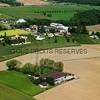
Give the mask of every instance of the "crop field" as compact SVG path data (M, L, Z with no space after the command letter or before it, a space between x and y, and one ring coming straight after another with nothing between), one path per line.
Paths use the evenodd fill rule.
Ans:
M44 19L44 18L52 20L70 20L70 17L71 19L74 15L75 14L81 11L83 11L93 9L99 9L100 7L98 6L81 5L75 5L76 4L72 5L54 5L50 6L52 5L37 6L28 6L14 7L10 7L0 8L0 13L3 14L10 16L14 18L28 18L33 19L35 18ZM42 13L46 13L45 15ZM47 15L49 14L50 16Z
M33 42L32 40L32 44L28 45L14 46L8 46L4 47L6 46L2 47L1 45L0 50L0 61L1 61L13 58L17 56L23 55L29 53L35 52L35 50L36 48L40 50L48 49L53 48L64 47L68 46L66 47L71 46L75 46L79 45L79 43L70 41L71 42L66 42L65 38L63 37L59 37L57 38L58 42L59 43L55 43L54 40L54 38L50 39L46 39L42 41L38 41L33 39L33 38L32 36Z
M30 97L20 92L15 89L9 87L3 84L0 84L0 100L35 100Z
M0 19L15 19L13 17L5 14L1 14L0 12Z
M43 0L15 0L22 3L25 5L42 5L49 4Z
M34 95L38 94L44 91L44 89L40 88L40 87L33 84L32 83L29 78L25 75L24 74L13 71L12 72L8 71L1 71L0 74L0 84L3 84L9 87L18 91L31 97Z
M13 30L10 30L0 31L0 36L4 36L5 32L7 36L11 36L20 35L24 35L31 34L31 33L23 30L17 29Z

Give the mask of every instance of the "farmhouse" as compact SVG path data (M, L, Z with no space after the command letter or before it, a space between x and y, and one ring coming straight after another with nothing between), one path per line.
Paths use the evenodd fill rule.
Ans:
M62 72L56 71L51 73L47 76L53 78L54 79L54 83L55 85L58 84L63 83L61 82L68 81L74 79L74 75L72 74Z

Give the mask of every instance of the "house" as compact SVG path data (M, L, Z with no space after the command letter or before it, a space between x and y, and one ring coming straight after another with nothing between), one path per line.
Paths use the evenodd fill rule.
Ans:
M36 25L30 25L29 28L34 32L32 33L37 33L38 31L38 26Z
M38 36L37 35L36 40L40 40L39 41L46 39L45 38L44 36Z
M26 20L24 19L19 19L15 22L18 23L26 23Z
M48 37L54 37L54 36L51 32L50 34L49 32Z
M63 83L61 82L68 81L74 79L74 75L73 74L61 72L56 71L51 73L47 76L53 78L54 79L54 83L55 85L58 84Z

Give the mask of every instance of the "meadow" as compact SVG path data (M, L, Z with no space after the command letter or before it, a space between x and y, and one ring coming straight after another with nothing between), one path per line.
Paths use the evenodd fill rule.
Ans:
M25 18L36 19L34 18L43 19L58 20L70 20L70 17L71 19L74 15L75 14L81 11L83 11L93 9L100 9L100 7L98 6L82 5L72 4L74 5L54 5L50 6L52 5L37 6L28 6L14 7L10 7L0 8L0 13L5 15L7 20L7 16L12 18L12 17L15 18ZM46 15L42 13L44 13L45 11ZM50 16L47 15L49 14Z
M5 85L0 83L0 100L35 100L33 99L29 96L24 94L19 91L18 91L15 89L9 87Z
M23 94L28 95L30 97L31 97L44 91L44 89L40 88L40 87L33 84L32 83L29 78L25 75L21 73L13 71L1 71L0 74L0 84L6 85L7 86L18 91Z
M71 39L70 42L67 42L65 38L66 37L57 37L57 41L59 42L55 43L55 39L53 38L50 39L46 38L46 39L42 41L39 41L35 40L32 36L31 39L30 39L32 43L28 45L14 46L6 45L8 46L0 46L0 61L1 61L13 58L19 56L24 55L30 53L32 53L36 51L36 49L41 50L49 49L54 48L63 47L74 46L78 46L79 44L80 43L74 42L73 43Z
M4 36L6 32L7 37L8 36L12 36L21 35L27 35L32 33L24 30L18 29L14 29L12 30L8 30L0 31L0 36Z

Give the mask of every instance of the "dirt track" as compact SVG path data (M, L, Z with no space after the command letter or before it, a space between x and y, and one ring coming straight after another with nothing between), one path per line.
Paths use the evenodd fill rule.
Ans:
M42 54L39 53L38 56L39 57L38 60L40 60L42 58L49 58L53 59L57 61L61 61L63 62L65 67L64 66L64 71L73 73L80 77L80 79L71 81L58 86L45 92L40 94L34 97L38 100L100 100L100 45L84 45L80 47L74 47L62 48L63 51L65 48L66 50L71 49L79 50L80 49L84 50L85 48L87 51L87 53L80 54L74 54L75 52L70 54L66 53L68 54L58 53L56 49L56 53L54 48L53 50L53 53L48 53L46 52ZM22 63L30 62L32 63L36 63L36 54L29 54L15 58L16 59L20 61L22 61ZM6 69L5 64L5 62L0 62L0 66L1 70ZM61 49L57 49L60 50L62 50Z

